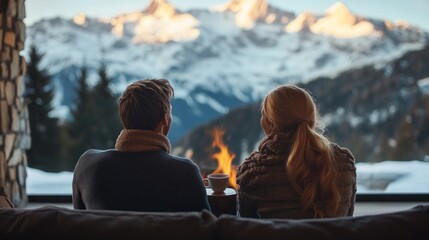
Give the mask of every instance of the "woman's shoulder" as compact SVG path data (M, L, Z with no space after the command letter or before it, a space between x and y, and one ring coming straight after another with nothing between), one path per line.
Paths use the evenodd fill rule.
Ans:
M248 169L248 168L252 168L258 165L258 161L260 158L260 152L258 151L254 151L247 157L243 160L241 164L238 165L237 170L239 173Z
M333 152L336 162L341 165L351 167L354 169L355 167L355 159L352 153L348 148L342 147L335 143L331 143L331 148Z
M258 151L254 151L246 158L243 161L239 166L239 167L244 168L257 168L265 166L271 166L284 165L284 160L285 162L286 155L282 154L277 154Z
M236 169L236 180L239 185L241 190L249 191L251 189L258 189L263 192L265 191L259 188L266 188L270 186L288 185L288 178L285 172L285 156L270 154L263 153L259 151L255 151L250 154Z

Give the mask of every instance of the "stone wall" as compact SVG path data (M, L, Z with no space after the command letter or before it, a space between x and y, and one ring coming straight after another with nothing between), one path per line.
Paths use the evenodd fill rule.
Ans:
M23 22L25 15L25 11L24 0L1 0L0 25L0 44L1 48L0 57L0 191L4 191L12 201L16 207L23 207L27 203L26 186L26 165L27 167L26 151L30 146L31 142L27 108L23 96L25 89L25 82L24 78L26 70L26 60L18 53L24 49L25 33L25 26Z

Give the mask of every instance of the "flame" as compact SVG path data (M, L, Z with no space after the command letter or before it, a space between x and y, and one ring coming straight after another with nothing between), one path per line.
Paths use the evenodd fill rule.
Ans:
M236 166L231 164L236 155L233 153L229 153L228 146L224 144L222 138L225 132L223 129L218 128L214 128L212 132L213 137L212 148L219 148L220 151L215 153L210 157L218 161L218 165L217 169L212 173L223 173L229 175L229 185L235 189L237 189L236 178Z

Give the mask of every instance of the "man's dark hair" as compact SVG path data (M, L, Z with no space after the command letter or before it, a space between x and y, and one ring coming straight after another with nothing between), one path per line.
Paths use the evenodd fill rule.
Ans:
M148 79L135 82L128 86L118 101L119 112L122 123L125 129L154 130L168 112L170 107L170 98L174 95L174 91L168 80L164 79Z

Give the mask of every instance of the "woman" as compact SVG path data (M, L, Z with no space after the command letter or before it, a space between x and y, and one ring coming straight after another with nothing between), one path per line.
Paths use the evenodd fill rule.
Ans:
M311 96L304 89L291 85L285 85L277 88L269 93L265 98L262 104L262 116L260 122L266 136L260 143L258 150L252 153L237 169L237 176L239 204L239 214L243 217L278 218L316 218L346 216L353 216L356 187L356 171L354 158L350 151L331 142L322 135L323 131L318 116L318 112Z

